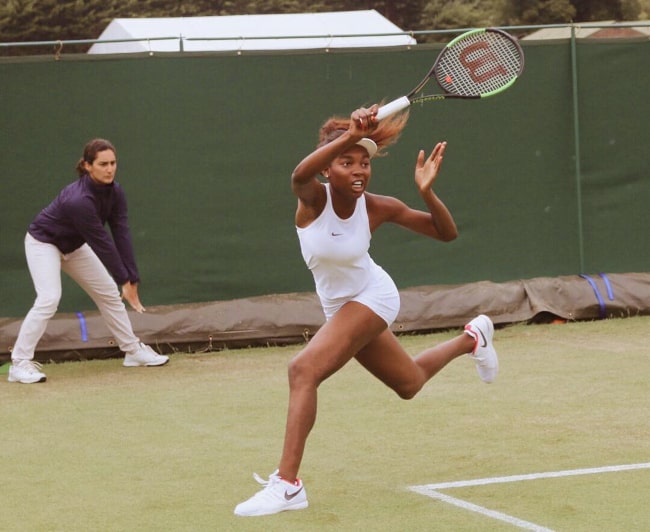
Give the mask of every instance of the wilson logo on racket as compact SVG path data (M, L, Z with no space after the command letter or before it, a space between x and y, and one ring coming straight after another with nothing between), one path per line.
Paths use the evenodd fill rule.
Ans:
M466 67L472 79L476 83L483 83L496 76L507 76L508 72L504 66L500 64L499 58L490 48L486 42L478 42L465 47L459 55L460 62ZM491 67L490 69L482 71L480 70L487 66Z
M472 99L489 97L501 93L510 87L523 72L524 64L524 54L516 38L501 30L494 28L486 28L468 31L460 35L447 44L437 57L433 66L423 80L407 94L380 107L377 116L379 120L408 107L412 104L454 98ZM443 92L439 94L418 95L433 76Z

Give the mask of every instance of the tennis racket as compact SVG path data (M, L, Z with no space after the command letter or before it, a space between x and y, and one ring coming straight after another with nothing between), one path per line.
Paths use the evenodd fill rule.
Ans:
M377 116L378 121L415 103L444 100L450 98L476 99L489 97L500 93L511 87L524 70L524 54L516 38L501 30L493 28L471 30L460 35L447 44L438 56L433 66L421 82L409 93L380 107ZM418 95L433 76L443 92L439 94Z

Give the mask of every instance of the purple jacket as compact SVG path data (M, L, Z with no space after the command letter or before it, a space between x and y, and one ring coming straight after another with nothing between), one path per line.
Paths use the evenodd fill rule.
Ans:
M116 282L120 286L129 281L138 283L139 279L127 217L127 205L125 193L119 184L115 182L109 185L98 185L86 174L74 182L66 186L51 203L38 214L29 226L28 231L36 240L54 245L64 254L70 253L87 243L105 266ZM104 226L107 222L111 230L112 239Z

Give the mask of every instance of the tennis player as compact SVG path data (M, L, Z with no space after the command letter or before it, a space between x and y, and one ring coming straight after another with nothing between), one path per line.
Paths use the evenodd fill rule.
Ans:
M12 363L9 369L8 381L29 384L47 381L40 364L34 360L35 349L46 329L49 319L56 313L62 293L61 282L61 270L67 273L86 291L96 304L109 330L125 355L123 366L159 366L167 363L169 358L144 345L134 333L122 297L126 300L134 310L140 313L145 311L138 294L139 275L134 255L127 217L127 203L123 189L115 180L117 165L115 148L108 140L94 139L86 144L82 157L77 165L78 180L66 186L50 204L38 214L29 226L25 239L26 258L36 293L35 301L22 324L11 355ZM112 239L105 228L106 222L110 228Z
M320 129L320 141L315 151L304 158L292 173L291 186L298 199L295 221L303 257L314 278L326 321L311 340L290 363L288 372L290 391L284 446L278 469L267 480L254 476L265 488L235 508L235 515L256 516L306 508L308 504L307 494L298 474L308 436L315 422L318 386L354 358L371 373L404 399L413 398L427 381L453 360L467 353L474 359L480 378L487 383L494 381L498 371L498 358L492 342L494 326L488 316L480 315L466 325L463 333L412 358L403 348L389 327L397 317L400 305L398 290L389 275L373 261L368 252L372 233L384 223L391 222L422 235L444 242L457 238L457 228L449 210L433 190L446 150L446 142L438 143L428 157L420 149L415 168L415 184L427 210L412 209L397 198L368 193L371 174L371 160L397 139L409 118L406 113L397 114L380 121L376 119L378 105L354 110L349 119L332 117Z

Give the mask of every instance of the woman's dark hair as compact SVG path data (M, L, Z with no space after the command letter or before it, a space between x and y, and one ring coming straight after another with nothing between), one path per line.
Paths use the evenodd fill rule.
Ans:
M84 163L92 164L96 158L98 153L103 151L110 150L116 155L116 151L115 148L111 142L107 140L98 138L89 141L84 148L83 157L78 162L76 166L76 170L79 176L80 177L87 173Z
M396 142L407 122L409 114L406 110L405 112L392 115L382 120L374 132L368 135L378 146L378 152L376 156L380 156L385 154L384 149L388 146ZM348 130L350 123L350 117L344 117L332 116L321 127L319 134L318 148L334 140Z

